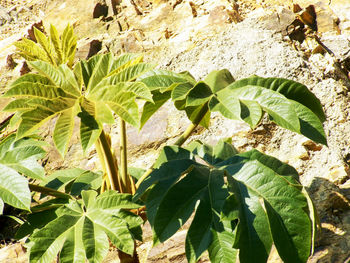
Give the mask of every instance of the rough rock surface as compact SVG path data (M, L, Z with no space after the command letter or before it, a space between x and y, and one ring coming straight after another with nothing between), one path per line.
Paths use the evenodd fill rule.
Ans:
M12 70L8 69L6 58L13 53L12 43L25 35L30 25L42 19L45 24L52 23L61 29L69 22L73 24L80 39L78 47L82 56L86 56L86 45L94 40L102 42L102 52L109 50L116 54L123 52L145 52L145 60L157 62L162 67L179 72L187 69L199 80L213 69L228 68L237 80L254 74L265 77L280 77L293 79L306 85L315 93L324 107L327 119L324 125L328 140L328 147L316 145L305 138L264 122L252 132L245 123L228 120L213 114L210 130L199 129L193 138L213 143L224 137L232 137L234 145L240 150L248 150L254 147L294 166L301 175L300 179L314 201L319 214L322 230L317 239L314 256L308 262L347 262L350 258L350 112L349 81L335 65L336 60L341 63L349 60L350 40L350 3L346 0L297 1L287 0L248 0L244 1L224 0L213 1L199 0L168 1L164 0L104 1L109 7L107 17L93 18L94 1L74 0L49 1L41 0L29 1L5 1L0 3L0 75L1 93L8 82L19 75L21 60L17 57L13 58L19 65ZM129 160L132 165L142 167L151 165L160 147L173 141L189 123L184 115L175 111L171 104L167 103L146 125L140 133L134 129L129 129L129 148L133 154ZM286 35L285 30L295 17L291 9L293 3L299 3L302 8L315 3L321 40L334 53L333 57L328 54L311 53L317 44L311 39L301 44L292 42ZM151 232L148 225L144 228L145 242L138 248L144 262L185 262L183 243L186 225L183 230L163 245L151 248ZM51 160L47 165L48 170L73 165L96 170L94 150L85 160L76 136L65 161L59 159L55 151L50 152ZM112 126L110 130L116 148L118 145L118 127ZM276 254L271 256L270 262L280 262ZM0 257L9 251L7 247L0 251ZM0 100L0 107L7 102Z

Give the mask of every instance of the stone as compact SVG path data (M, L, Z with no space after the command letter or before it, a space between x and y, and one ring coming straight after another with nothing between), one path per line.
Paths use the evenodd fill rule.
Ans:
M93 18L107 17L108 15L108 5L104 2L106 1L99 1L95 6L93 12Z
M30 29L28 30L28 34L27 38L35 42L37 42L36 39L34 32L34 28L35 28L39 30L44 33L45 33L45 30L43 25L43 21L42 20L40 21L35 23L31 25Z
M318 144L317 144L314 142L310 140L308 140L304 142L303 141L302 146L303 146L309 151L320 151L323 147L322 145Z
M27 263L28 261L28 255L26 252L26 250L21 243L14 243L16 244L12 244L0 249L0 262L5 263L14 263L12 262L21 263Z
M233 22L234 20L237 21L236 17L235 19L233 14L228 10L227 10L225 6L218 6L213 9L209 11L209 21L211 22L209 23L221 25L220 24Z
M330 172L329 177L331 181L336 183L340 183L349 176L348 172L345 166L335 166L337 167L333 167Z
M12 19L8 12L8 10L0 5L0 26L1 26L12 21Z
M86 39L84 42L80 41L76 53L76 59L87 59L96 54L102 49L102 41L97 39L92 40Z
M13 55L15 54L11 54L7 56L6 61L7 68L11 70L15 68L17 65L17 64L13 58Z

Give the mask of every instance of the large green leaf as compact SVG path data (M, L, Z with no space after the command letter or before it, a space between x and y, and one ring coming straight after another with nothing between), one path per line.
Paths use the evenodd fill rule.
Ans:
M239 88L245 86L251 86L249 85L264 87L278 92L282 94L289 99L298 102L302 104L311 110L322 122L326 119L320 102L312 92L304 85L295 81L281 78L264 78L257 76L251 76L251 77L239 80L233 83L232 88Z
M134 235L130 228L140 227L143 221L136 215L129 213L125 213L124 209L130 209L139 208L139 205L131 202L131 195L121 194L114 191L110 191L98 196L96 192L91 191L82 191L83 202L71 200L60 212L56 218L34 233L29 237L30 257L31 262L49 262L56 258L58 252L60 262L81 262L87 260L90 262L101 262L107 254L109 247L108 239L119 249L124 252L130 254L134 253ZM130 220L131 224L127 224Z
M186 238L186 253L189 262L196 262L201 255L212 243L212 230L222 225L218 216L228 194L224 184L224 172L219 170L213 170L198 163L193 160L189 151L178 147L165 147L156 163L155 167L157 167L145 181L140 186L136 194L136 198L151 185L155 183L155 185L147 195L146 205L148 218L153 228L154 234L154 243L163 242L174 234L187 220L195 209L195 216ZM221 253L221 248L216 247L216 253L218 253L217 259ZM215 245L219 246L219 240L215 238Z
M232 157L228 165L224 166L225 171L229 174L228 179L230 189L236 198L232 208L238 211L238 217L239 223L237 227L237 236L235 247L240 249L240 260L244 262L266 262L271 248L272 242L274 242L280 256L286 262L306 262L311 250L312 227L308 211L308 203L306 198L302 191L302 186L293 178L297 177L297 172L291 167L283 163L272 157L263 154L253 149L252 151ZM251 253L253 247L255 252Z
M154 232L154 244L165 241L175 233L187 220L194 211L194 218L187 233L186 242L186 255L189 262L196 262L203 252L207 249L212 262L235 262L238 249L241 262L267 262L273 242L284 262L306 262L311 250L313 231L313 207L308 201L298 180L298 175L295 169L272 157L263 154L255 150L242 154L238 154L236 149L230 144L230 140L222 140L214 147L202 144L198 141L191 143L186 150L178 147L165 147L161 153L153 171L141 184L136 194L135 199L145 193L148 218ZM202 160L198 163L193 159L193 155L204 160L210 166L204 166Z

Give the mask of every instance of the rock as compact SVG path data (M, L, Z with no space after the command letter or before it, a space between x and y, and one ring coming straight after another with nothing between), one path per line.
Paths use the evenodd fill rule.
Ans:
M12 244L10 245L0 249L0 262L5 263L14 263L12 262L21 263L27 263L28 261L28 255L26 252L26 250L21 243L15 243L17 244Z
M314 142L310 140L308 140L304 142L303 141L302 146L303 146L309 151L319 151L324 147L321 145L317 144Z
M7 68L11 70L15 68L17 65L18 64L14 61L13 56L15 54L11 54L7 56L6 61Z
M108 14L109 14L112 15L110 14L116 15L120 13L121 12L121 8L120 5L122 1L123 0L110 0L109 4L108 5L109 9Z
M87 59L96 54L101 50L102 46L102 41L98 40L99 39L96 39L92 40L87 40L83 41L86 43L82 44L80 41L78 48L76 52L76 59Z
M231 11L227 10L225 6L217 6L209 12L209 19L210 23L219 25L223 23L229 23L234 22L236 23L240 21L241 19L241 18Z
M88 54L86 58L87 59L93 56L99 52L101 50L102 46L102 41L98 40L92 40L90 43L89 53Z
M330 180L335 183L340 183L349 176L348 172L345 166L336 167L338 166L331 168L331 170L329 176Z
M107 17L108 15L108 5L104 2L106 1L101 1L97 2L94 8L93 13L93 18Z
M27 38L35 42L37 42L34 32L34 28L35 28L44 33L45 33L45 30L43 25L43 21L42 20L40 21L35 23L31 25L30 29L28 30L28 34Z
M1 26L12 21L12 19L8 12L6 8L5 8L0 5L0 26Z

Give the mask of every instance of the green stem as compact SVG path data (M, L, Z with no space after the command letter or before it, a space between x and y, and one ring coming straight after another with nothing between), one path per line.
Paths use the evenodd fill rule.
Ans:
M103 168L104 168L107 175L112 190L121 190L119 185L118 182L118 167L112 152L111 150L111 146L107 139L107 136L103 130L102 130L101 134L96 142L96 149L98 153Z
M173 145L182 146L183 144L190 136L200 123L207 113L209 109L208 107L208 103L205 103L193 121L188 127L185 131L177 140ZM136 184L136 190L140 185L150 174L153 170L153 164L152 167L145 172L139 179Z
M208 103L205 103L193 121L188 127L185 131L177 140L173 145L182 146L183 144L190 136L197 127L202 120L204 118L208 111Z
M126 125L125 121L121 118L119 118L120 134L120 166L121 182L121 186L123 190L124 193L132 193L131 181L128 175L127 160L127 142Z
M71 199L75 199L74 197L68 194L55 190L50 188L37 185L36 185L29 183L29 189L32 191L40 192L41 193L51 196L59 198Z

